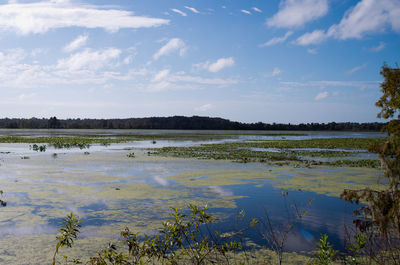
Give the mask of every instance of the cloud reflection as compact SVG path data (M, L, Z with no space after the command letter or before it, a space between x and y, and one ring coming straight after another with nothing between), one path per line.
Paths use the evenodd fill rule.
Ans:
M222 197L229 196L233 196L233 192L231 190L224 188L222 188L218 186L208 186L209 189L214 192L218 194L218 195Z

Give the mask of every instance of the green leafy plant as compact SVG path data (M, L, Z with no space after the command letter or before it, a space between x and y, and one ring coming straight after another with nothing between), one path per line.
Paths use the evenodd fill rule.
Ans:
M64 247L66 246L71 248L73 245L74 241L77 237L80 232L80 227L81 219L77 216L75 215L71 212L67 217L63 219L63 223L58 231L59 231L59 235L56 237L57 241L56 248L54 253L52 265L56 265L56 256L58 253L60 248Z
M365 235L364 233L361 233L354 235L354 243L350 242L348 247L345 249L350 252L344 257L344 263L347 265L357 265L362 263L360 259L364 258L362 252L364 249L366 245L366 240Z
M332 247L327 240L328 236L326 234L322 234L324 235L321 235L320 239L317 243L317 247L318 249L311 264L314 265L327 265L331 264L331 262L335 260L335 257L337 253L337 251L332 248Z
M230 240L230 236L225 235L221 235L217 232L212 232L207 225L215 222L215 218L211 215L207 213L208 207L200 207L190 204L187 211L183 211L178 207L172 208L172 212L169 219L163 222L161 227L156 235L150 236L145 234L141 237L139 233L133 233L127 228L120 234L123 240L124 245L128 248L127 252L119 250L117 246L113 244L109 244L104 250L99 251L97 256L90 258L88 263L94 265L103 265L150 264L158 263L165 264L217 264L228 260L228 254L241 248L240 243ZM79 218L71 213L65 220L60 230L60 234L57 238L56 252L54 253L53 264L55 264L55 258L59 248L65 246L72 247L74 240L79 232ZM68 257L64 257L67 262Z

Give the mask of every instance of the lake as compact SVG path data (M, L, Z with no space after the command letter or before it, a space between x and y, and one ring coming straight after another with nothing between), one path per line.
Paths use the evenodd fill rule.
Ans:
M71 253L81 256L95 256L97 250L106 246L107 242L117 241L120 231L127 227L136 232L153 233L170 212L170 208L179 205L183 208L190 203L210 206L210 212L219 219L214 228L224 232L230 232L248 226L251 218L262 220L269 218L276 229L283 229L295 219L295 209L307 212L301 220L297 220L290 232L284 250L299 252L313 250L321 234L327 234L330 242L337 248L342 249L347 236L344 227L352 228L352 213L358 206L346 203L338 197L345 188L375 187L384 184L383 172L380 168L357 167L338 167L323 165L309 166L269 163L239 163L235 161L152 155L150 151L166 147L197 147L203 144L215 144L270 141L345 138L374 138L384 136L378 133L323 132L202 131L146 130L0 130L0 137L20 137L27 138L50 137L85 137L116 139L129 136L138 139L108 144L92 143L89 148L80 149L75 147L59 149L47 144L45 153L32 149L33 142L0 142L0 187L4 192L3 198L8 206L1 209L0 222L0 262L4 264L49 264L54 250L57 231L64 217L72 212L82 217L82 227L77 246ZM266 245L266 241L259 232L249 230L245 236L257 244ZM344 152L355 152L354 159L377 158L363 150L339 149ZM242 209L246 213L242 219L237 216ZM134 153L134 157L128 157L129 153ZM282 149L271 150L276 153Z

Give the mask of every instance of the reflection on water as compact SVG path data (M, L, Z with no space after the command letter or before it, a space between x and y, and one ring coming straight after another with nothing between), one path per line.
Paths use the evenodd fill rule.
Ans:
M55 226L49 225L44 225L24 226L7 225L3 226L0 226L0 237L16 236L20 237L28 235L52 234L53 234L57 233L57 229Z
M316 243L319 239L321 234L327 234L331 243L337 248L343 248L345 226L352 227L352 213L358 206L353 205L346 203L338 198L321 195L310 192L293 190L288 191L288 195L283 196L280 189L275 188L270 185L265 185L255 188L253 184L229 186L231 193L245 195L245 197L237 200L237 212L242 208L245 212L245 216L241 223L244 226L249 224L252 218L256 218L261 221L259 228L254 230L250 230L248 235L254 242L265 245L269 242L262 237L270 235L269 228L269 220L274 229L281 231L285 231L290 224L295 223L294 228L290 231L285 248L288 251L310 251L315 249ZM231 214L231 218L218 223L218 227L226 231L235 230L238 223L238 217L229 210ZM303 213L308 211L302 218L296 221L297 213ZM308 203L312 200L311 204Z
M155 146L149 141L114 144L108 147L94 144L89 150L91 155L83 155L84 150L75 149L59 150L57 158L50 156L55 151L50 148L45 154L31 151L28 144L0 144L0 173L1 189L5 191L7 207L3 208L0 217L0 238L17 238L32 235L56 234L63 218L71 211L82 217L82 236L88 238L97 237L110 238L118 236L119 232L127 226L133 231L150 232L155 230L170 212L169 207L191 203L211 206L210 211L219 218L216 228L227 232L247 227L252 217L265 222L268 216L276 229L283 229L292 218L294 204L301 210L308 210L307 214L293 228L289 235L286 245L286 250L297 251L314 249L320 234L327 234L331 243L336 247L341 248L345 237L344 226L352 224L352 213L355 206L346 203L336 197L344 188L363 187L362 185L378 185L376 175L383 175L378 170L368 169L326 168L322 167L308 168L273 167L267 164L247 163L233 163L225 161L204 161L148 157L142 149L149 145ZM257 230L249 230L247 236L257 243L266 244L265 240ZM35 135L69 135L70 131L56 131L34 131ZM199 142L173 141L157 141L156 145L160 147L169 144L199 144ZM242 208L246 213L244 220L238 220L237 214ZM269 137L260 135L246 135L247 139ZM290 195L282 197L281 186L285 187ZM234 135L222 140L242 139L240 135ZM135 151L135 158L128 158L125 154ZM126 131L117 131L94 132L118 134ZM28 135L29 131L20 130L17 134ZM86 130L77 130L74 134L86 134ZM30 159L21 159L20 155L29 155ZM309 199L313 199L311 206L307 207ZM316 134L309 137L322 137ZM0 134L9 133L0 130ZM0 253L5 249L0 246ZM349 133L349 137L357 137ZM284 136L288 139L293 136ZM150 134L155 132L145 131Z

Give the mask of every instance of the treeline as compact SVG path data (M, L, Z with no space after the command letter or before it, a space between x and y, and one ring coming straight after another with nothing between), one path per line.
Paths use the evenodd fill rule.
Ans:
M28 119L12 118L6 118L0 119L0 128L19 129L181 129L185 130L189 129L196 130L292 130L315 131L319 130L328 131L380 131L384 123L365 123L345 122L338 123L334 122L326 123L316 123L286 124L275 123L269 124L260 122L256 123L248 123L234 122L226 119L209 117L191 116L193 117L177 116L171 117L160 117L138 118L116 119L57 119L56 117L46 118L32 118Z

